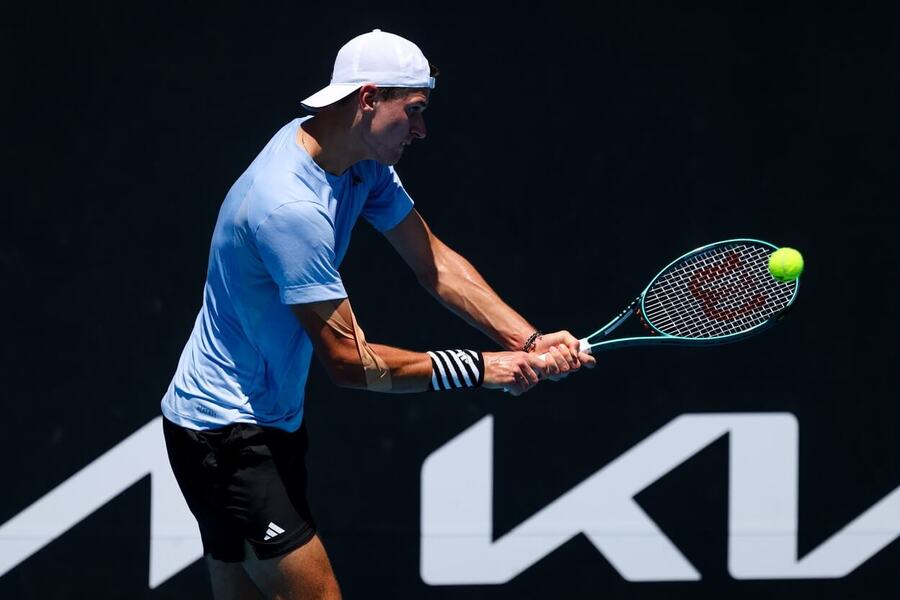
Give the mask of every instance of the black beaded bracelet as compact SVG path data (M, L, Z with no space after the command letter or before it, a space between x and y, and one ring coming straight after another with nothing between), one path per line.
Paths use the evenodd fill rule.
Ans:
M541 330L536 330L532 333L524 344L522 350L525 352L531 352L535 346L537 338L539 338L542 334Z

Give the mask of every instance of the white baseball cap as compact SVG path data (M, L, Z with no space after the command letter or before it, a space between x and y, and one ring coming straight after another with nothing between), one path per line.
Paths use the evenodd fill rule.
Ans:
M375 29L371 32L357 36L349 41L338 51L330 84L302 101L302 107L313 110L327 106L344 98L368 82L381 87L435 88L435 79L431 74L431 66L419 48L412 42L400 36Z

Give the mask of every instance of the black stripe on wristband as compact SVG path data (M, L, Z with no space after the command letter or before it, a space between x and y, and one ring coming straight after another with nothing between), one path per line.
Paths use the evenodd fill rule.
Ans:
M432 375L429 387L430 391L439 391L479 387L484 383L484 362L482 354L475 350L451 350L431 351L427 353L432 361Z

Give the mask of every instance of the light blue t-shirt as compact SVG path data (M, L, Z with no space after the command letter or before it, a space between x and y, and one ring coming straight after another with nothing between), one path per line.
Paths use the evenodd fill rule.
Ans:
M303 419L304 389L313 352L311 341L288 305L346 298L338 268L350 242L352 228L360 214L382 233L392 228L405 218L414 205L393 169L368 160L357 163L337 177L321 169L296 142L297 129L308 117L290 122L275 135L229 191L220 210L212 239L202 306L171 383L161 403L163 415L176 424L193 429L215 429L235 422L253 423L294 432Z

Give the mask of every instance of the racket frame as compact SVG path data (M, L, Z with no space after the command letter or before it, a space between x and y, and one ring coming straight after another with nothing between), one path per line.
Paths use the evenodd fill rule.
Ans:
M726 244L739 243L750 243L762 245L777 250L777 246L765 241L748 238L737 238L711 243L697 248L682 255L669 263L655 275L637 298L607 324L588 336L580 340L581 351L591 353L617 348L661 345L708 346L721 345L748 338L769 328L791 308L799 292L799 279L794 282L796 286L789 302L785 307L764 321L747 330L722 336L703 338L688 338L670 335L659 330L647 319L641 320L658 335L619 338L605 341L590 341L594 339L604 339L639 310L643 315L645 295L658 279L674 265L695 255Z

